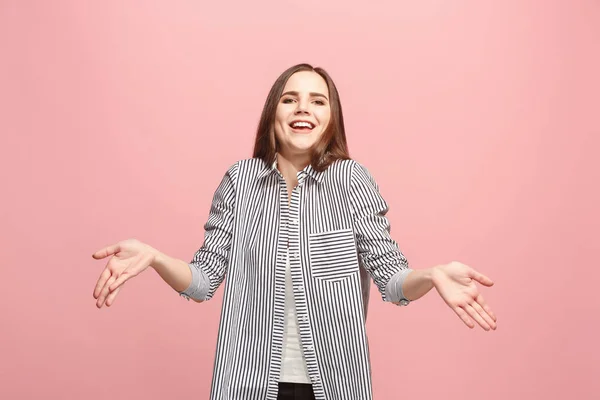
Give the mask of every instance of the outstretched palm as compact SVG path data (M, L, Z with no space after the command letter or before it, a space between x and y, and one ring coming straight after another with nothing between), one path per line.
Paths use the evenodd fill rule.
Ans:
M434 286L442 298L446 303L461 319L468 327L473 328L474 324L472 320L475 320L484 330L496 329L496 316L486 302L476 286L475 281L487 286L492 286L494 281L468 266L458 262L454 262L436 268L433 276Z
M97 301L97 307L101 308L103 304L110 306L114 301L123 284L128 280L138 275L151 265L154 259L156 251L150 246L135 239L128 239L102 249L94 253L92 257L96 259L101 259L111 256L96 285L93 294Z

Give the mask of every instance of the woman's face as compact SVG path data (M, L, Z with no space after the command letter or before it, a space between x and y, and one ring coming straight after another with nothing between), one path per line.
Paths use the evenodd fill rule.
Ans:
M311 147L316 143L325 130L330 120L331 113L329 101L329 90L326 82L318 73L311 71L300 71L292 75L287 81L277 107L274 127L276 139L279 145L279 152L286 156L309 155Z

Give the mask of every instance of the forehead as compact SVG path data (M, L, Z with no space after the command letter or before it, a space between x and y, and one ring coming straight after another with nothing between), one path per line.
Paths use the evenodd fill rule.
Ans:
M290 76L284 88L283 92L292 91L296 91L300 93L305 92L317 92L326 95L328 94L328 87L326 81L317 73L313 71L299 71Z

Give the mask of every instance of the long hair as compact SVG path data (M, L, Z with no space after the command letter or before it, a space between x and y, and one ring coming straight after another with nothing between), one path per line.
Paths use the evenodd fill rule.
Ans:
M303 63L291 67L280 75L271 88L265 103L258 126L253 153L253 157L257 157L268 163L272 163L279 148L275 135L274 128L277 107L284 88L288 80L294 73L302 71L312 71L317 73L326 81L329 92L329 99L331 114L329 124L311 151L311 165L315 170L321 172L338 159L350 159L346 138L341 103L337 89L332 79L324 69Z

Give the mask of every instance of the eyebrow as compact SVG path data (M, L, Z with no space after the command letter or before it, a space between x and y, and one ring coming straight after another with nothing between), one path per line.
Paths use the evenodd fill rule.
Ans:
M309 93L311 97L321 97L326 99L327 100L328 100L327 96L317 92L311 92ZM282 97L286 95L290 95L297 96L299 95L299 92L295 91L289 91L284 93L280 96Z

